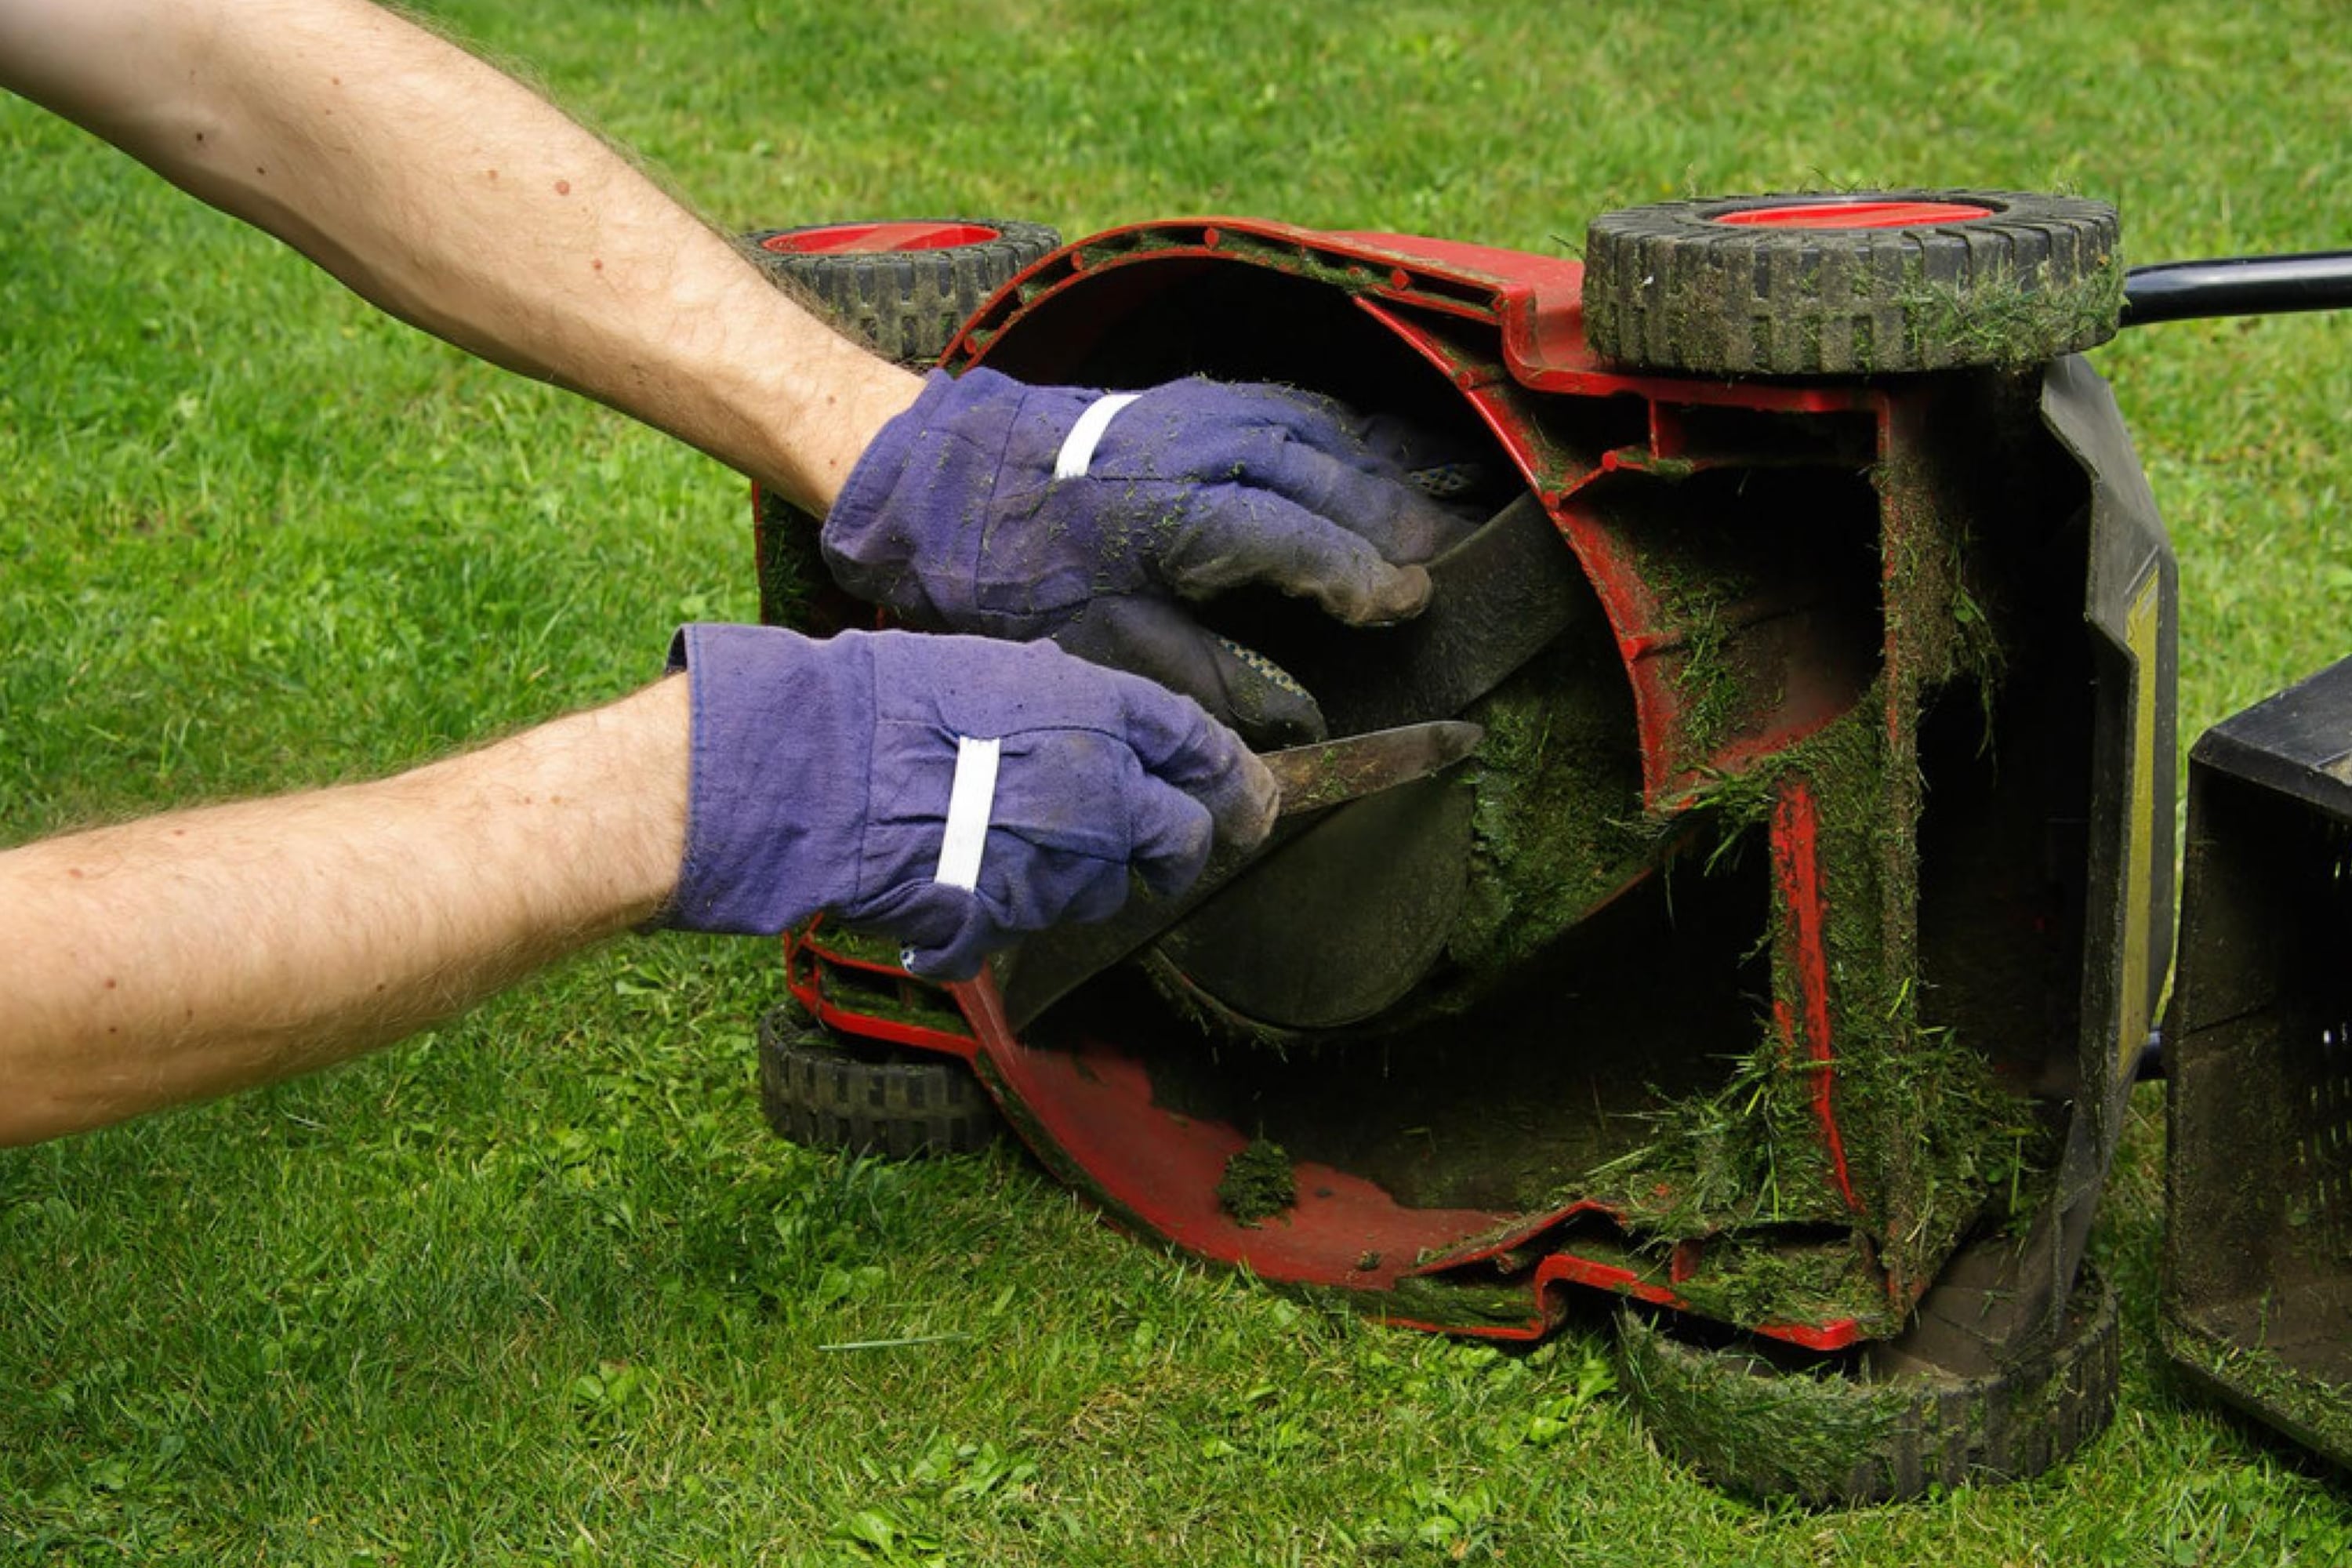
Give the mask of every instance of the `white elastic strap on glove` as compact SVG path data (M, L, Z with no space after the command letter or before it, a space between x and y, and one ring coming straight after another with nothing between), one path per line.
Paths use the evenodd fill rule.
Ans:
M1001 740L960 737L940 856L933 881L968 892L975 889L991 818L1000 758Z
M1057 454L1054 474L1055 479L1085 478L1097 447L1114 416L1142 395L1136 393L1116 393L1103 395L1084 410L1068 433Z

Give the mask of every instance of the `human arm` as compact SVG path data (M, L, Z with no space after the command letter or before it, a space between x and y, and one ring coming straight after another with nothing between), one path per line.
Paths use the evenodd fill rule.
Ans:
M813 641L772 627L689 627L692 669L614 704L377 783L173 814L0 851L0 1145L26 1142L305 1072L401 1037L579 948L659 916L687 929L772 933L824 909L900 938L935 974L967 975L986 951L1063 920L1107 917L1125 900L1131 870L1164 892L1190 885L1218 835L1252 843L1271 826L1276 791L1267 771L1189 700L1040 646L888 633ZM965 737L1002 753L968 881L947 878L941 847Z
M532 92L461 49L363 0L0 0L0 83L100 134L197 196L279 237L381 307L493 362L577 390L669 432L821 515L876 430L916 396L917 378L853 346L808 314L619 155Z
M850 588L905 611L897 579L921 578L929 607L977 606L920 619L935 628L1055 638L1080 657L1152 676L1272 744L1319 734L1322 721L1307 696L1193 624L1187 602L1250 583L1311 598L1349 624L1374 625L1416 614L1429 589L1418 563L1457 536L1453 520L1403 483L1411 463L1374 422L1287 390L1181 383L1109 419L1096 474L1062 481L1055 470L1094 391L1022 387L989 372L935 381L923 410L913 406L923 384L835 336L603 143L507 76L364 0L0 0L0 82L80 121L198 195L283 237L378 304L489 359L583 391L693 443L818 516L832 509L827 547ZM1027 562L1055 587L1104 585L1097 605L1066 599L1024 618L982 605L975 520L999 541L1026 531ZM1154 470L1141 515L1132 461L1169 429L1182 429L1181 464ZM932 466L929 458L981 428L1003 430L995 462ZM863 505L835 507L854 468L863 482ZM1141 521L1170 515L1185 528L1145 532Z
M570 716L480 750L382 781L180 812L0 851L0 1145L26 1142L296 1075L389 1042L471 1004L549 962L651 917L676 884L688 814L688 690L673 679L603 709Z

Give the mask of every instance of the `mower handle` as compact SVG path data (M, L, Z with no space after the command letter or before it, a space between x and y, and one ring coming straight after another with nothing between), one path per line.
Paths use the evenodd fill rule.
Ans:
M2131 268L2126 274L2121 324L2127 326L2178 320L2239 315L2280 313L2352 307L2352 249L2277 256L2230 258L2156 264Z

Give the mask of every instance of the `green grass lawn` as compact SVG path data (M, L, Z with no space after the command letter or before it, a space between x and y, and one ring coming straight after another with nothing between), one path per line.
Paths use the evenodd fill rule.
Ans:
M1678 1563L2257 1563L2352 1561L2352 1492L2184 1393L2153 1351L2162 1102L2145 1089L2095 1248L2126 1293L2125 1403L2110 1433L2044 1479L1853 1515L1766 1509L1718 1494L1659 1456L1610 1388L1604 1340L1575 1331L1528 1356L1383 1330L1122 1238L1013 1153L898 1166L814 1156L769 1137L751 1093L751 1022L780 989L771 946L666 936L616 944L389 1054L324 1078L0 1158L0 1562ZM1859 183L2062 187L2118 203L2135 259L2344 246L2352 233L2352 32L2339 0L1993 5L1414 4L929 0L464 0L436 12L629 144L722 227L946 211L1038 218L1073 234L1120 221L1213 210L1559 250L1595 210L1682 194ZM101 146L14 100L0 102L0 843L171 803L378 773L625 689L653 673L674 622L753 614L744 485L709 462L593 407L498 374L373 314L291 256L193 204ZM2183 571L2183 734L2352 648L2352 321L2307 317L2151 328L2100 351L2173 531Z

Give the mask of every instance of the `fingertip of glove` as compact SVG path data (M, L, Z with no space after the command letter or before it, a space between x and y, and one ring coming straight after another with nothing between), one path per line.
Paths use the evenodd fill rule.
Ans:
M1243 807L1235 812L1229 836L1234 843L1244 848L1255 847L1270 834L1281 806L1281 788L1270 768L1255 753L1244 752L1240 765Z
M1426 568L1417 564L1389 565L1361 602L1340 611L1340 618L1349 624L1373 628L1411 619L1425 608L1432 593L1432 581Z
M1196 881L1208 862L1215 831L1203 814L1197 843L1163 847L1158 854L1139 854L1130 864L1146 889L1157 899L1178 898ZM1072 913L1072 920L1105 920L1117 913L1126 901L1123 884L1114 896L1107 896L1099 901L1106 907L1083 914Z
M981 969L982 954L965 950L969 944L961 942L947 948L921 949L909 946L901 950L901 965L908 974L922 980L943 983L960 983L973 979Z
M1280 787L1272 771L1234 730L1213 721L1220 748L1230 760L1217 766L1205 791L1195 785L1192 791L1207 808L1216 837L1248 847L1257 843L1270 831L1280 806Z

